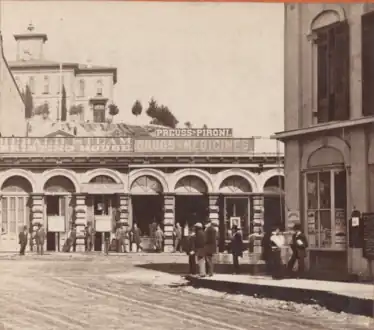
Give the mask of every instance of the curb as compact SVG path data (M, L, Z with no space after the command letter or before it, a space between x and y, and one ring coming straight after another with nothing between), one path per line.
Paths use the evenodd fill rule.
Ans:
M228 281L214 280L207 278L200 278L188 275L186 278L190 285L196 288L204 288L226 293L237 294L241 294L258 298L264 298L280 300L297 303L306 304L317 304L331 311L339 313L342 312L370 317L374 317L374 299L359 298L327 291L308 289L303 289L291 287L286 288L282 287L267 285L252 283L241 283Z

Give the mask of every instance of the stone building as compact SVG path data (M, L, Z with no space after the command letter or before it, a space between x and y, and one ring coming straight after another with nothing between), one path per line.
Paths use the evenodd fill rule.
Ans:
M373 263L363 258L362 249L353 244L348 244L350 237L349 223L352 211L374 212L374 137L373 133L374 113L374 49L372 45L374 38L374 10L372 4L285 4L285 131L276 134L276 138L285 142L285 203L287 209L295 214L299 214L310 242L309 257L309 267L311 272L320 273L329 276L333 274L343 274L363 276L373 274Z

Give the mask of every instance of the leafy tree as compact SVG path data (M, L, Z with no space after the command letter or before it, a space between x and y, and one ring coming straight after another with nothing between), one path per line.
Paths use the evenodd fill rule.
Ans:
M80 105L72 105L69 110L69 114L73 116L76 115L81 115L83 112L83 105L79 104Z
M112 117L111 119L113 120L113 117L117 115L118 115L119 111L119 110L118 106L114 104L110 104L109 107L109 115L113 116Z
M141 102L138 100L136 100L132 108L132 110L131 110L133 115L137 117L142 114L143 108Z
M172 128L176 128L176 127L179 122L174 115L167 106L161 105L159 106L156 101L152 98L149 102L149 105L147 110L146 113L150 118L151 116L151 123L154 124L160 125Z
M44 103L44 104L37 106L34 110L33 114L36 115L40 115L46 118L48 117L50 113L49 106L47 103Z
M208 128L206 124L204 124L202 128L205 129L207 129Z
M25 118L29 119L30 118L32 117L33 113L33 107L34 109L33 101L33 97L29 86L27 85L26 84L25 93L24 92L23 97L25 104Z
M192 129L192 125L190 121L188 121L184 123L185 127L190 129L191 127Z
M67 113L66 96L66 90L64 84L62 87L61 105L61 121L66 121L67 119Z

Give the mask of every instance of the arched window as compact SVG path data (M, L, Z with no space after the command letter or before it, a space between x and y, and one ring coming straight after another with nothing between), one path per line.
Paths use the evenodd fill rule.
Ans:
M29 76L29 87L32 94L35 94L35 79L32 75L30 78Z
M96 95L98 96L102 96L103 94L103 84L102 80L98 80L97 83L97 90Z
M49 94L49 78L48 76L44 76L44 92L42 93L46 94Z
M84 97L85 95L85 82L82 78L79 82L79 95L80 97Z

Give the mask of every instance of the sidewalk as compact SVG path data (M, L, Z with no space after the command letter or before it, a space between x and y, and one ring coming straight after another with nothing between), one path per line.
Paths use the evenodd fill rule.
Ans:
M373 317L374 315L374 284L348 283L300 279L290 279L274 280L269 277L263 276L233 275L216 274L212 277L207 277L201 278L194 276L187 276L186 278L192 286L199 288L204 288L231 293L239 293L244 295L253 296L260 298L269 298L307 304L317 304L330 310L336 312L342 312Z

